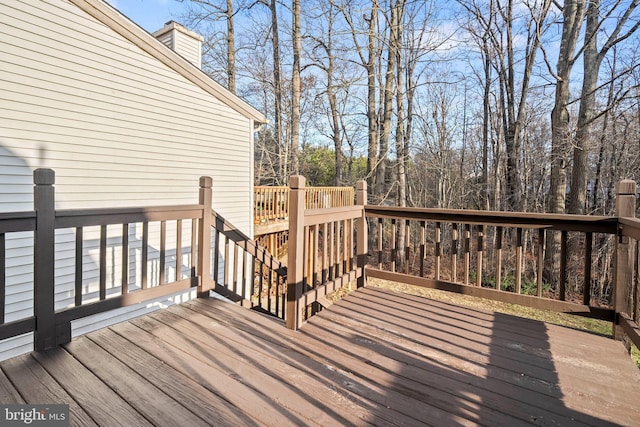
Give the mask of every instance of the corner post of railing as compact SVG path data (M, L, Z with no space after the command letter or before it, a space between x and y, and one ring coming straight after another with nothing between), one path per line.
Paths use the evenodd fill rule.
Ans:
M34 235L34 313L36 320L36 327L34 337L34 347L36 351L47 350L70 340L70 324L61 326L60 330L56 327L55 312L55 290L54 286L55 268L54 260L55 242L54 238L55 232L55 192L54 188L55 178L54 170L49 169L35 169L34 174L34 210L36 214L36 227Z
M356 233L357 231L357 267L361 273L357 280L357 287L360 288L366 286L366 281L365 268L368 249L368 227L364 208L367 203L368 194L367 193L367 184L365 180L358 180L356 187L356 205L362 207L362 217L358 223Z
M302 296L303 289L304 241L305 180L305 176L296 175L290 177L289 208L289 231L288 250L287 285L286 327L295 331L301 326L304 307L300 300Z
M198 237L198 249L197 272L199 279L197 292L199 297L206 297L211 289L213 289L213 283L211 279L211 244L212 212L212 178L207 176L201 176L199 182L199 204L203 206L202 216L199 220Z
M624 334L619 323L619 313L628 311L628 292L633 280L634 258L634 250L627 237L620 234L617 240L615 256L616 265L615 276L615 286L613 292L613 300L615 315L613 330L614 339L622 339ZM627 217L635 217L636 207L636 182L632 180L621 180L616 185L616 215L618 218Z

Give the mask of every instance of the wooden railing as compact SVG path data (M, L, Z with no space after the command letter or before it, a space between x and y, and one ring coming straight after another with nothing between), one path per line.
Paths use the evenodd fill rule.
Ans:
M280 263L212 209L211 178L201 177L198 205L137 208L56 210L52 170L35 170L34 211L0 214L0 340L34 331L35 348L40 351L71 340L71 320L194 288L204 297L211 289L286 320L287 327L297 329L322 306L330 304L325 295L350 282L364 287L368 276L462 293L544 309L584 315L614 321L616 338L625 336L640 345L639 270L640 221L635 216L635 183L623 182L618 185L618 217L604 217L366 206L366 184L359 181L355 206L307 209L304 177L292 177L290 193L290 235L287 272ZM34 314L7 321L5 314L7 289L7 235L29 232L34 242ZM56 300L56 257L61 243L69 246L73 282L67 299ZM97 261L95 279L85 277L84 263L88 250L95 248ZM615 248L615 258L609 262L597 252L607 245ZM547 257L557 256L560 271L545 271ZM556 233L559 244L554 252L545 247L546 242L553 242ZM371 251L368 251L368 226L372 227Z
M199 205L132 208L55 210L54 175L53 170L39 169L34 172L34 212L0 213L0 340L34 331L34 348L43 351L71 340L71 322L91 315L196 288L199 296L205 296L214 289L243 301L245 305L260 307L280 317L284 317L284 271L278 262L212 210L211 177L200 178ZM7 259L30 255L7 254L7 235L29 232L33 243L33 315L6 321ZM55 284L58 266L74 278L57 289ZM97 264L91 268L91 277L86 277L87 261ZM96 251L93 258L89 251ZM57 266L58 258L63 265Z
M372 219L376 228L374 249L367 268L367 276L393 280L431 288L442 289L501 301L550 310L577 313L613 321L612 309L592 304L592 286L594 278L592 243L594 234L611 240L617 231L617 218L604 217L453 210L381 207L366 206L366 217ZM560 235L559 259L560 269L557 273L557 283L550 283L543 278L554 273L545 271L545 243L555 232ZM401 245L398 237L401 231L404 241ZM576 250L571 254L569 241Z
M285 315L286 285L287 270L278 260L218 214L213 211L213 231L214 235L213 246L213 278L216 284L215 291L231 299L242 302L244 306L255 308L283 319Z
M254 220L256 224L287 220L289 217L289 187L285 186L254 186ZM307 187L305 190L305 209L319 209L349 206L353 206L354 200L354 189L351 187Z
M285 186L254 186L254 222L258 224L266 222L280 221L288 219L289 213L289 188Z
M546 310L563 312L614 321L616 338L626 334L636 344L640 343L638 324L640 310L638 302L640 221L628 218L635 210L635 185L623 184L618 186L618 206L627 206L627 211L619 211L617 217L607 217L456 210L364 206L365 222L359 216L367 195L364 184L359 182L358 201L354 209L302 209L304 177L292 177L291 192L287 326L296 330L314 311L314 303L326 304L325 294L348 282L357 280L359 286L365 285L367 276L477 296ZM371 239L367 242L367 228L371 228ZM626 243L625 239L635 240L635 244ZM354 250L359 261L354 262ZM625 197L634 199L624 203Z
M614 304L616 315L614 334L617 338L627 339L640 348L640 224L640 220L636 218L636 182L625 180L618 183L616 188L617 192L616 209L619 216L619 237L616 248L616 272L617 284L614 295Z
M318 304L327 305L326 295L356 279L361 287L363 284L364 264L366 249L366 222L363 209L367 198L365 181L359 182L356 205L322 209L323 202L308 196L317 194L306 190L304 176L293 176L291 180L288 254L287 327L297 330L306 319L318 310ZM348 192L336 192L336 194L343 194Z

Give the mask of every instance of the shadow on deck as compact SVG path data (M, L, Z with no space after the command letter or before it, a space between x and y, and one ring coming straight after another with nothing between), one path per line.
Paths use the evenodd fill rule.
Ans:
M69 403L72 425L357 425L558 425L640 425L640 375L620 343L607 338L543 323L372 288L362 288L313 318L297 333L284 328L279 320L213 298L196 300L85 335L58 349L21 356L0 363L0 400L4 403Z

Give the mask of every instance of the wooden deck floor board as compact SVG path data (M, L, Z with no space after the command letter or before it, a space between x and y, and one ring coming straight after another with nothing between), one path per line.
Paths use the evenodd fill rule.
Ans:
M23 404L25 403L24 399L20 395L4 372L0 370L0 402L8 404Z
M134 319L135 323L125 323L112 328L156 357L160 358L172 368L193 379L210 391L225 400L230 407L241 408L250 404L251 410L249 414L259 423L263 423L271 425L292 426L304 424L302 420L282 408L268 396L256 391L236 378L232 378L223 371L224 367L214 367L197 359L189 353L194 350L187 348L179 349L141 328L148 328L159 327L158 323L145 318Z
M330 366L334 369L349 374L349 382L371 391L370 396L375 402L399 413L407 415L414 419L409 423L423 422L430 425L475 425L472 420L462 417L457 414L448 412L436 406L429 400L418 400L410 393L401 393L394 389L395 381L394 375L382 371L369 364L356 354L350 354L349 349L337 346L329 340L321 338L308 338L303 330L294 334L295 340L295 350L320 363ZM222 306L217 308L224 311L230 307ZM273 338L278 339L276 334Z
M478 342L478 335L471 332L457 336L470 337L472 342L479 344L490 350L491 357L497 362L501 359L497 356L504 356L509 365L517 368L512 361L524 363L542 367L544 372L553 374L549 368L552 364L565 362L590 368L571 370L572 376L597 390L610 385L617 390L628 391L622 398L635 405L638 400L633 397L638 385L625 380L627 369L618 369L609 362L612 353L616 353L617 357L624 358L624 349L611 339L600 335L576 331L572 329L498 313L488 313L491 317L492 321L483 325L487 331L495 331L495 335L483 342ZM407 314L407 320L415 321L415 332L420 332L429 336L429 342L433 336L445 341L454 334L449 330L457 327L457 323L433 323L429 320L416 319ZM515 334L505 335L499 331L501 323L523 320L523 329L536 334L536 340L532 342ZM375 312L386 313L382 310L377 310L376 300L367 299L365 310L371 310L366 314L370 316ZM367 290L365 292L373 292L390 297L405 297L386 293L384 290ZM444 324L443 334L434 334L432 327L437 328ZM593 380L599 375L610 380L605 384L598 380ZM440 302L431 300L428 304L429 309ZM391 319L396 321L400 318L391 314ZM550 379L546 374L541 379L546 381ZM363 293L357 293L357 299L362 297ZM347 317L363 318L356 315L350 315ZM478 309L470 309L478 313ZM626 364L632 364L629 359ZM554 350L550 351L553 343ZM586 353L589 357L585 358Z
M328 381L308 367L310 359L304 359L303 363L297 363L291 355L291 348L285 348L271 343L267 348L257 333L251 336L242 336L235 330L230 330L226 328L216 328L216 335L208 335L206 339L216 352L226 351L228 357L234 357L243 363L251 365L261 373L267 374L279 383L286 384L296 395L301 397L302 401L295 399L287 403L304 412L308 416L319 409L324 412L312 418L324 425L328 425L321 420L328 415L334 418L325 422L342 424L361 423L366 421L370 413L361 409L359 405L354 403L351 395L344 393L336 386L335 381ZM179 316L184 320L194 321L198 324L207 324L213 319L186 307L176 307L171 313ZM384 423L382 419L375 419L376 425ZM172 320L168 319L170 323L175 324Z
M89 339L79 339L71 342L64 348L69 352L81 363L120 396L124 400L153 424L170 423L175 425L204 426L208 425L205 421L138 373L128 367Z
M33 353L34 357L41 365L45 366L48 372L93 419L99 425L109 425L152 426L150 422L133 407L120 397L107 385L81 364L62 347L51 350ZM96 402L102 402L97 406Z
M23 398L26 403L32 404L65 403L69 405L70 412L74 415L70 420L71 426L96 426L97 424L93 419L34 358L30 354L20 356L1 362L2 369L10 380L16 391Z
M216 310L211 310L211 306L196 301L186 305L191 309L218 320L230 328L222 328L224 333L229 334L224 338L240 340L246 346L248 351L257 353L266 358L279 357L286 365L332 389L333 393L338 395L340 400L348 402L345 410L353 411L359 415L363 412L368 415L368 419L363 420L374 425L405 425L415 421L401 413L389 411L384 405L383 401L375 402L376 395L371 388L365 384L361 384L352 374L316 360L307 356L299 340L288 340L282 333L282 325L278 324L276 330L248 325L242 321L238 324L248 326L240 330L240 326L225 323L230 319L228 315L216 313L225 309L216 305Z
M334 409L335 403L327 396L333 391L327 388L323 390L312 386L305 381L306 377L299 376L292 369L287 372L278 371L278 365L283 363L277 360L271 360L268 364L262 363L239 345L233 345L233 341L217 339L216 330L204 329L203 324L209 323L207 318L191 311L188 319L179 316L176 311L180 312L181 306L155 313L150 317L162 323L167 327L160 327L154 330L154 335L177 346L190 345L197 350L190 353L204 363L223 366L228 375L237 378L251 378L250 384L256 390L270 390L269 396L281 406L302 418L311 420L319 425L343 425L360 421L349 412L338 413ZM198 343L195 347L192 340L196 340ZM187 335L189 340L183 339ZM321 393L325 393L324 400Z
M91 334L90 339L110 353L114 357L134 370L158 387L165 391L186 407L197 413L213 425L242 425L247 426L258 425L256 421L240 411L232 411L228 402L210 391L190 377L172 368L168 364L152 355L110 329L104 329Z
M480 425L495 426L534 425L615 425L640 426L640 375L620 343L601 337L543 323L367 287L352 294L314 317L298 333L285 329L281 321L213 298L196 300L77 338L63 348L0 362L0 397L3 402L70 403L73 425L151 424L173 426L182 419L182 425L374 425Z
M402 376L404 382L419 382L422 389L431 388L451 397L448 405L457 404L467 401L484 406L483 411L488 412L503 411L522 421L530 421L532 416L542 417L550 425L581 425L562 415L564 407L557 399L541 393L528 390L506 382L497 380L489 375L475 375L462 370L444 369L438 358L426 357L420 352L408 352L418 357L407 356L398 352L396 348L390 350L389 341L379 342L380 337L366 332L362 329L358 329L358 340L363 351L362 356L369 358L369 363L393 373L396 364L403 364L402 372L395 374ZM340 327L330 317L326 327L334 330ZM315 321L314 326L318 325L320 321ZM507 420L507 425L514 422ZM346 333L349 329L342 327ZM315 334L315 330L308 331Z

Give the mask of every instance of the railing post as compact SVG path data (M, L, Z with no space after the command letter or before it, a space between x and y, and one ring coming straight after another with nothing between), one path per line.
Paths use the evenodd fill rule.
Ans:
M305 261L303 256L304 250L304 220L305 198L305 177L300 175L290 177L289 208L289 235L288 246L287 287L286 326L290 329L297 330L301 325L304 307L301 307L300 300L303 289L303 266Z
M211 238L212 216L212 177L202 176L199 181L199 204L203 205L203 216L199 220L198 243L198 250L197 273L199 277L198 293L198 297L204 297L208 296L208 292L213 288L213 283L211 279Z
M633 279L634 251L628 237L619 236L616 247L615 258L616 262L615 279L615 286L613 292L613 299L615 315L613 330L614 339L622 339L624 334L618 322L619 312L628 312L628 290L631 285ZM616 217L635 217L636 207L636 183L632 180L621 180L616 185Z
M363 207L362 208L362 216L357 226L357 244L356 248L357 258L357 268L361 270L361 274L357 280L357 287L360 288L366 286L366 281L365 268L368 249L368 226L364 208L367 203L368 194L367 193L367 184L365 180L358 180L356 188L356 205Z
M54 238L55 232L55 195L54 191L55 175L52 169L35 169L34 174L34 209L36 213L36 229L34 235L34 314L36 318L36 328L34 336L34 347L36 351L46 350L54 347L60 343L70 340L70 324L60 327L61 336L59 340L55 317L55 292L54 285L55 269L54 260L55 242Z

